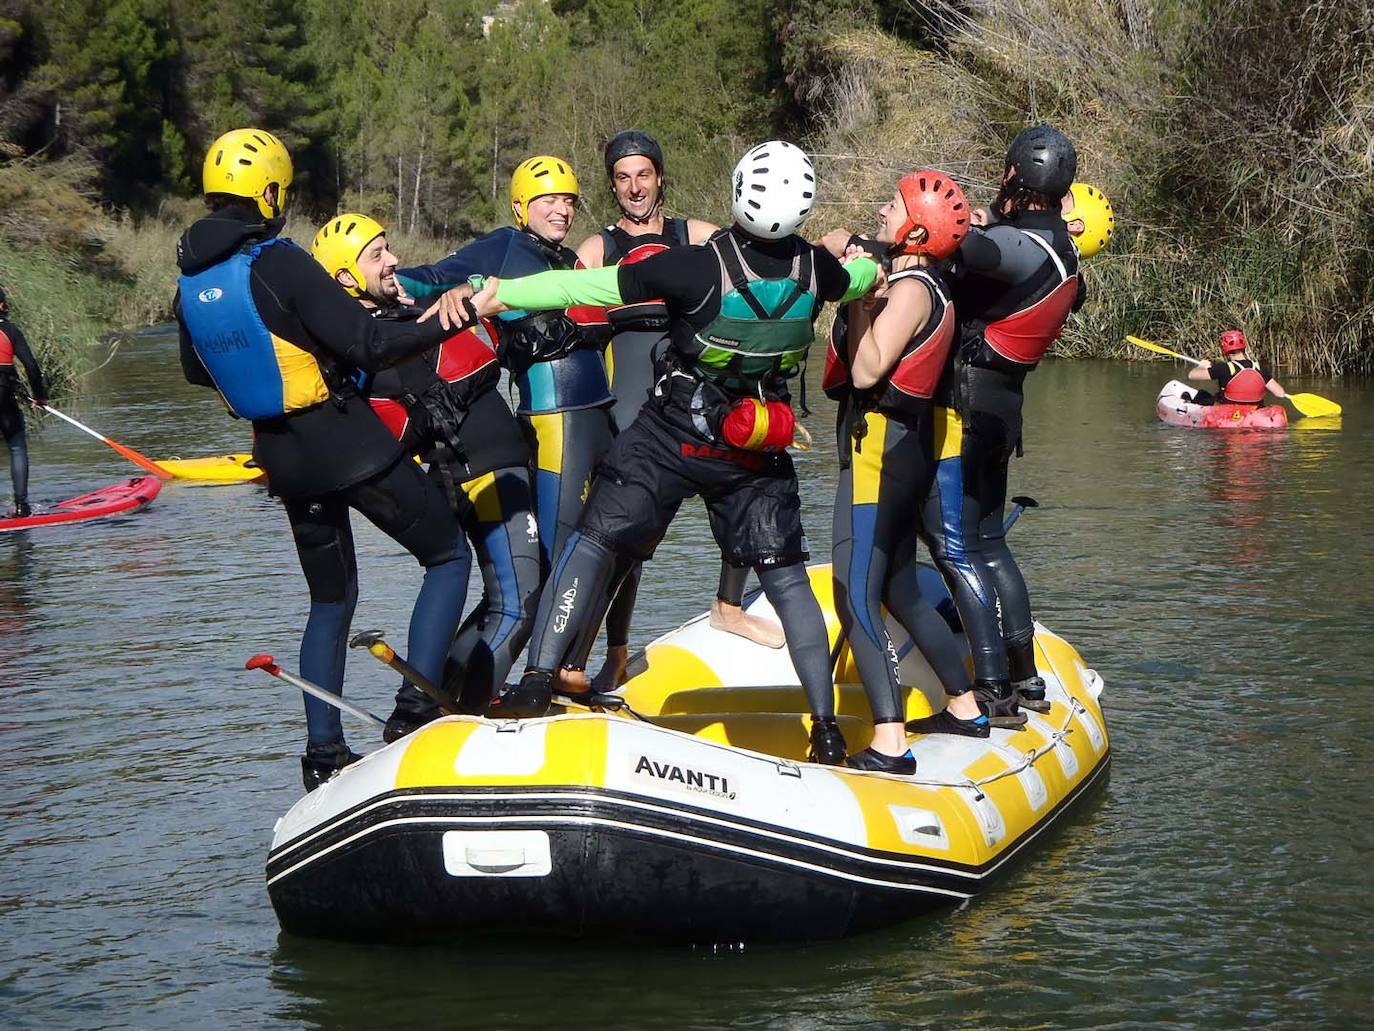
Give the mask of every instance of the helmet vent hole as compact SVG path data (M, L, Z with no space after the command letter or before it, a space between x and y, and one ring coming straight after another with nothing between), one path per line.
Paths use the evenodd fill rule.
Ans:
M752 208L756 210L761 209L761 205L756 201L751 198L747 200L747 204Z
M777 233L781 224L775 222L772 225L770 232Z
M813 197L813 193L810 191L805 191L802 195L804 199L811 200Z
M753 183L755 184L751 184L751 190L762 193L766 192L767 188L763 185L758 183Z

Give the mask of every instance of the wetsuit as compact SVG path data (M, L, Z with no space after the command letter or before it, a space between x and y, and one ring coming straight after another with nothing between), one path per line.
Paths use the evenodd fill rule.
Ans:
M28 379L30 394L39 401L47 398L47 392L39 366L21 330L0 309L0 432L8 445L11 476L16 512L22 513L27 504L27 496L29 469L25 421L17 402L20 386L15 362L23 366Z
M369 401L410 452L417 452L428 466L429 475L443 491L471 543L483 580L483 598L458 631L445 671L444 688L459 699L462 711L482 713L498 692L529 635L541 581L541 563L530 480L528 443L498 388L499 376L493 331L485 324L452 334L437 349L380 372L367 383ZM423 310L406 304L373 310L383 333L404 332Z
M916 547L921 523L912 515L920 511L934 483L932 397L954 340L955 317L943 280L932 268L912 268L889 275L889 289L906 280L928 292L931 315L913 334L890 372L874 386L862 390L852 385L847 304L833 326L823 385L827 394L840 403L837 434L841 467L834 512L833 558L836 610L869 698L874 723L901 722L906 718L899 669L901 657L887 630L883 614L884 605L903 626L951 694L969 689L956 643L945 621L920 594L916 572Z
M497 321L501 360L510 371L519 395L517 414L527 429L534 455L535 508L545 571L573 530L586 497L595 465L610 445L614 432L610 411L613 399L600 349L606 335L604 312L506 312ZM416 301L425 301L474 274L516 278L552 269L573 269L577 255L568 248L548 244L529 232L503 226L431 265L397 270L397 278Z
M1218 395L1199 389L1194 392L1193 403L1204 405L1220 403L1257 406L1263 402L1267 384L1273 380L1270 369L1249 357L1235 360L1224 359L1210 364L1207 374L1218 383Z
M783 440L773 450L752 450L726 441L726 422L737 409L790 419L785 380L800 371L823 302L861 295L870 286L877 267L863 260L850 270L797 236L762 242L731 228L715 234L707 246L673 249L638 263L502 282L497 297L513 306L551 308L567 303L626 304L662 298L671 318L668 370L634 424L618 437L594 484L578 530L561 554L542 595L528 662L531 671L550 675L560 667L581 668L616 584L634 562L650 558L683 500L698 494L705 501L718 545L732 565L753 567L787 631L788 649L814 715L833 720L833 686L823 619L803 566L808 553L801 522L797 477Z
M950 589L971 645L976 679L986 685L1008 681L1008 654L1013 658L1010 679L1019 680L1035 676L1032 617L1025 582L1005 542L1003 523L1010 457L1021 446L1023 381L1060 333L1069 313L1082 303L1083 289L1076 250L1058 211L1030 211L990 226L972 229L956 254L950 283L958 324L955 347L935 400L952 409L936 428L936 443L950 451L954 435L959 439L958 458L940 457L935 492L926 506L923 522L930 536L932 554Z
M278 236L280 220L265 222L254 206L245 203L226 206L190 226L177 247L182 277L174 306L180 327L182 368L190 383L217 388L233 412L253 419L255 461L267 472L271 491L283 500L312 602L299 656L302 677L341 695L348 630L358 594L357 568L348 510L353 507L409 551L426 570L412 613L407 658L425 676L438 680L461 615L471 559L462 531L439 490L411 460L354 387L357 370L372 372L436 346L444 334L437 320L384 339L376 322L305 251ZM307 695L305 701L310 749L344 748L339 710ZM416 690L405 685L397 697L398 711L428 704ZM253 356L262 364L245 369L230 360Z

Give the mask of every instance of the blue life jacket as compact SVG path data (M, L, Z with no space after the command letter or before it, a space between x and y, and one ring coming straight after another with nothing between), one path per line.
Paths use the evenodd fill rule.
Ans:
M273 238L253 245L198 273L180 276L181 313L194 349L233 414L249 420L271 419L316 406L330 398L331 393L318 357L270 332L253 302L250 283L251 265L266 247L275 245L296 246L289 239Z

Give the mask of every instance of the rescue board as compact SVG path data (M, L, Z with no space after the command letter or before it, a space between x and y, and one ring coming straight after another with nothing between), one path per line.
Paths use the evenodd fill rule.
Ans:
M137 511L149 505L161 490L162 481L151 476L130 479L56 504L42 511L36 511L28 517L0 519L0 532L5 532L84 521Z
M265 471L254 462L251 453L236 453L218 456L187 459L175 458L157 461L157 465L175 478L210 484L226 484L262 481L265 477Z

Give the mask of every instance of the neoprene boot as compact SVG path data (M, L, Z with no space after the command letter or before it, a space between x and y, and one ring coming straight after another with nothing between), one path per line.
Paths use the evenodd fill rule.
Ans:
M844 764L851 768L871 772L880 772L904 776L915 775L918 763L909 749L903 756L890 756L877 752L870 747L861 752L849 757Z
M396 705L383 730L383 740L388 743L396 741L438 718L441 714L437 705L419 689L407 682L403 684L396 696Z
M489 718L534 718L546 715L552 702L553 690L553 674L541 671L533 670L526 673L517 685L507 688L488 710Z
M1042 677L1037 675L1026 679L1013 681L1011 686L1017 697L1020 706L1025 709L1039 713L1049 713L1051 705L1046 696L1046 683Z
M322 744L310 743L301 759L304 788L309 793L323 784L344 767L360 760L363 757L353 752L343 741Z
M13 518L26 518L32 515L32 509L26 498L16 498L14 501L12 515Z
M846 757L847 745L835 717L813 717L810 734L810 750L808 756L808 761L825 765L837 766L844 764Z
M975 695L992 728L1018 729L1027 723L1026 715L1019 711L1017 698L1008 681L976 680L974 686Z
M987 739L990 735L990 724L987 716L982 714L971 720L961 719L945 709L931 716L909 721L904 725L909 732L917 734L945 734Z

